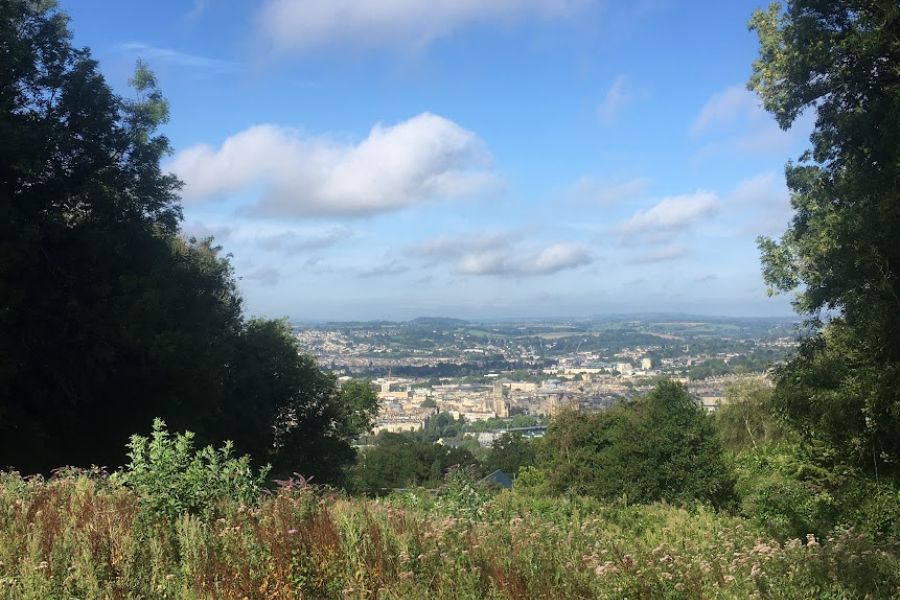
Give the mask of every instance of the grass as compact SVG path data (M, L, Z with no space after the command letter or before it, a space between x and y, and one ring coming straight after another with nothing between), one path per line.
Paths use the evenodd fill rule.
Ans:
M513 598L896 598L900 589L900 559L895 545L877 545L853 531L836 532L830 539L766 540L746 521L701 508L691 511L664 505L629 507L603 505L586 499L532 498L513 491L492 495L458 482L436 497L409 493L380 500L353 499L304 487L283 488L251 505L224 501L202 516L186 514L176 519L159 518L135 492L103 476L69 472L50 479L24 479L13 473L0 474L0 599L141 598L208 599L380 598L490 599Z

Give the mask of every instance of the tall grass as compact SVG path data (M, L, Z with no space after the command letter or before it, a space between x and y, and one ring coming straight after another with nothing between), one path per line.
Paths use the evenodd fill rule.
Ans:
M492 496L460 483L436 497L410 494L378 500L350 499L304 487L286 487L250 505L225 501L204 515L188 514L172 519L153 512L131 490L101 475L69 472L50 479L24 479L13 473L0 474L0 599L135 598L209 599L380 598L492 599L513 598L896 598L900 589L900 560L894 544L875 545L863 535L844 530L827 539L765 540L748 522L700 508L693 511L663 505L616 507L581 499L535 499L511 491Z

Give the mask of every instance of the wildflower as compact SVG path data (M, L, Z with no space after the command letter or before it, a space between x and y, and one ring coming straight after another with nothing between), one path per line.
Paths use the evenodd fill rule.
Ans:
M755 579L756 578L760 575L761 571L760 567L758 563L755 563L752 565L750 577Z
M49 563L46 561L41 561L38 566L38 569L43 570L48 568L49 567Z
M287 532L289 535L293 535L297 533L299 531L295 528L292 528L287 531Z
M172 581L175 577L175 575L173 574L168 574L165 576L165 580L168 581Z

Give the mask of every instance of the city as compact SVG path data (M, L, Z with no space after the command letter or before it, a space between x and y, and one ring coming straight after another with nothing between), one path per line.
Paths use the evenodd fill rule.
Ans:
M469 425L467 434L486 446L511 427L510 416L523 415L532 435L541 435L543 421L566 408L589 412L607 409L618 400L646 394L661 376L683 383L699 404L712 413L722 404L726 385L739 379L765 379L768 371L798 346L800 333L796 320L783 318L728 319L677 315L641 315L587 319L477 322L443 318L422 318L404 322L334 323L293 326L301 351L313 354L322 366L343 378L368 377L377 389L379 409L373 432L421 432L430 417L443 412L464 423L488 422L474 431Z

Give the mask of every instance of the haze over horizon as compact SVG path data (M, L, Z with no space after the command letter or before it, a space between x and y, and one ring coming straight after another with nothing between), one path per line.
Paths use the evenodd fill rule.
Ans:
M91 47L111 85L128 97L127 81L139 57L149 62L171 106L171 120L164 128L176 151L165 166L184 180L184 231L195 236L213 235L233 259L248 313L307 321L409 319L428 314L471 319L559 317L651 312L731 316L789 316L790 297L768 298L761 276L756 235L780 235L791 216L782 166L808 146L809 118L783 133L745 86L758 45L745 23L762 2L699 2L684 6L669 0L647 0L626 5L600 0L530 0L488 3L433 0L426 10L406 2L267 0L250 4L208 1L104 5L63 0L60 6L71 15L76 44Z

